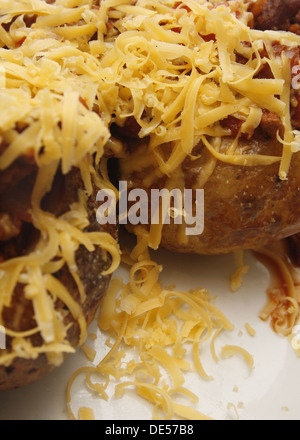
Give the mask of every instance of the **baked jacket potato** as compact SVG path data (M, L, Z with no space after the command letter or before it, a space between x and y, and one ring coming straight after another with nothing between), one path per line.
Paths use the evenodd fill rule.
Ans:
M9 168L0 174L0 258L2 263L11 259L23 256L30 253L38 243L40 232L33 226L30 213L31 203L31 197L37 172L37 168L32 158L24 156L19 159ZM83 284L87 297L82 301L76 284L66 263L58 272L54 275L63 285L82 310L87 326L92 322L101 300L107 289L110 279L110 275L101 275L111 266L111 257L100 245L91 252L81 245L76 252L76 262L78 270L78 275ZM16 357L9 366L0 365L0 390L15 388L26 385L39 379L55 368L55 363L49 362L46 352L32 358ZM85 188L78 168L73 168L67 175L57 172L52 188L45 197L43 201L43 209L50 212L58 218L69 211L71 205L79 201L79 192ZM2 313L2 325L6 328L16 332L27 332L36 326L34 308L31 300L27 299L24 293L24 285L17 284L9 307L4 307ZM97 208L96 195L98 190L93 183L93 191L88 198L86 206L90 225L85 228L85 232L106 232L117 241L117 227L113 225L101 226L97 223L95 213ZM64 324L68 329L66 338L72 347L78 347L80 339L80 330L78 322L64 303L58 299L55 303L55 309L64 316ZM41 347L44 341L39 332L28 338L33 347ZM7 335L6 340L6 351L11 351L14 338Z
M20 75L15 71L14 54L22 46L29 35L26 60L35 62L38 70L43 56L36 56L36 46L31 53L31 42L38 44L45 42L59 49L64 48L64 40L56 36L46 26L37 29L38 37L33 28L39 16L43 16L46 7L50 21L57 20L61 10L54 0L46 0L47 6L42 1L35 9L29 4L18 9L5 5L1 11L0 64L2 75L1 98L2 114L0 126L0 332L1 339L0 356L0 391L23 386L39 379L62 363L66 355L73 352L86 341L88 325L93 319L111 278L114 258L118 266L119 256L117 225L100 226L96 217L97 203L96 198L100 183L103 179L103 156L113 154L110 150L104 151L110 133L93 105L89 106L78 91L72 89L79 77L68 70L67 83L64 77L65 70L58 63L48 62L48 76L43 84L42 76L35 75L36 87L26 77L26 66ZM82 136L86 136L92 124L94 135L82 143L81 158L76 160L74 150ZM75 24L83 9L63 7L65 14L70 14ZM64 166L65 151L68 144L71 151L69 164ZM59 79L50 73L54 64L62 75ZM8 56L11 62L10 74L4 68ZM17 154L11 153L16 141L20 145ZM33 125L40 127L32 136ZM54 87L49 85L51 79L56 81ZM48 49L42 48L43 55L49 53Z
M201 235L185 236L181 225L167 224L163 226L160 245L172 251L182 253L217 254L228 253L243 249L255 249L277 240L296 234L300 231L300 153L295 153L292 159L287 181L279 178L279 163L263 166L244 166L228 164L214 158L201 140L192 152L192 157L187 157L177 171L183 178L185 188L204 189L204 231ZM300 0L259 0L250 6L253 13L253 25L256 29L283 30L299 33L300 19ZM147 176L153 175L156 166L154 157L150 152L146 142L127 141L129 147L126 157L120 161L121 179L130 182L130 188L143 188L149 192L153 188L163 189L168 181L167 176L160 176L148 186L145 183ZM282 156L282 144L278 139L283 136L284 129L280 119L274 112L264 109L260 124L250 136L242 135L239 139L239 147L250 154ZM221 126L229 130L231 135L224 137L219 152L226 152L229 145L234 143L242 122L231 116L220 122ZM294 101L291 111L293 130L300 129L300 93L292 89L291 94ZM299 64L300 55L300 48L293 48L291 69ZM257 78L272 78L272 73L266 64L257 74ZM134 137L135 122L128 120L126 130ZM274 42L274 47L277 56L281 56L281 51L288 50ZM211 170L211 175L201 184L203 170ZM168 152L169 146L164 144L160 149ZM148 158L143 164L140 159L143 155ZM130 226L131 231L138 233L134 227ZM237 58L242 65L245 60ZM137 166L133 167L136 160Z

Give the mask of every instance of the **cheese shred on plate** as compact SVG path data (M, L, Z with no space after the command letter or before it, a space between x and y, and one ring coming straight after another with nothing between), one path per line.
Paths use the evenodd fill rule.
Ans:
M76 250L82 245L92 252L97 245L113 256L110 274L119 266L120 256L118 245L109 235L85 233L88 222L86 198L92 192L92 180L96 176L91 164L92 157L99 164L111 139L110 128L113 123L123 126L133 117L139 128L139 137L149 139L149 156L157 165L157 173L170 177L201 140L212 156L212 165L218 160L235 165L254 166L278 163L280 179L287 179L293 152L298 150L298 133L293 132L289 110L291 95L291 55L300 44L300 37L291 33L252 30L249 25L248 1L229 1L221 5L218 0L100 0L58 0L54 3L38 0L0 0L0 172L6 170L20 157L31 157L39 168L32 196L33 226L41 233L38 245L30 254L0 263L0 318L4 308L9 306L16 286L23 285L26 297L33 304L36 326L27 332L20 333L7 329L7 334L14 338L12 352L1 351L0 365L9 366L16 357L35 359L41 353L46 353L50 362L56 365L62 361L62 353L74 351L67 341L63 318L54 308L54 298L64 303L78 323L80 330L80 344L84 344L87 334L86 323L80 306L54 275L67 263L83 301L85 293L78 276L75 261ZM160 267L143 258L138 244L128 286L114 280L103 304L99 324L102 329L110 332L116 341L108 357L99 367L105 376L129 373L130 365L122 372L120 352L116 350L121 342L136 347L142 357L139 365L130 366L137 380L122 383L116 392L120 397L128 387L136 387L139 394L153 403L158 418L160 410L167 416L188 417L187 407L173 402L172 394L180 392L193 402L197 398L183 387L184 373L191 368L184 359L184 342L191 342L193 346L194 368L204 377L208 376L201 363L198 346L222 328L231 328L231 324L209 300L208 292L201 289L191 292L177 292L159 287L157 279ZM281 119L284 128L282 156L252 155L237 148L240 134L252 132L260 123L263 108L274 113ZM79 202L70 208L70 212L57 219L41 209L41 201L50 188L59 166L65 175L74 167L80 170L85 187ZM230 116L243 122L235 142L224 152L210 138L219 139L230 134L219 123ZM158 364L162 366L173 380L169 389L159 382ZM44 342L42 347L33 347L26 338L40 332ZM147 246L157 247L160 235L158 227L147 238ZM272 70L273 79L258 79L256 75L266 64ZM279 56L271 44L277 42L286 49ZM99 383L95 389L105 398L105 386ZM170 145L170 153L166 159L162 145ZM91 417L91 413L83 408L80 417ZM97 180L99 188L110 183ZM193 417L206 418L201 414L192 412ZM173 316L184 322L179 327ZM244 57L245 63L238 63L238 56ZM152 382L143 380L148 375L153 378Z
M214 303L209 292L205 289L195 289L187 292L176 290L173 286L165 288L160 281L162 267L152 261L146 248L135 262L134 255L139 242L129 255L124 251L124 262L129 265L129 283L116 276L112 281L107 295L103 298L98 319L98 326L101 332L108 336L107 345L110 349L100 363L95 360L88 366L78 369L72 376L68 386L68 410L72 419L77 419L74 408L73 395L73 386L79 376L83 375L88 389L106 401L112 399L110 384L115 384L114 398L122 398L127 390L134 390L139 397L151 403L153 407L153 419L165 419L210 420L209 416L199 410L199 397L185 385L187 373L197 373L202 380L209 381L214 379L205 370L200 355L207 346L214 359L218 362L215 344L216 337L223 331L231 332L235 327ZM243 357L251 372L254 367L254 358L242 347L225 345L221 349L220 356L224 358L236 355Z

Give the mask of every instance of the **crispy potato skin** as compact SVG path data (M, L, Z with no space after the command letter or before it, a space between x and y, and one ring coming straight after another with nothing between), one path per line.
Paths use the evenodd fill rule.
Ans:
M300 228L300 153L293 155L288 181L282 181L278 178L279 164L250 167L231 165L218 161L212 174L204 186L204 234L187 237L184 241L180 237L180 225L164 225L162 235L161 246L174 252L212 255L229 253L243 249L254 249L299 232ZM210 152L203 146L199 149L199 158L195 160L185 160L182 169L185 181L185 189L200 189L197 183L200 171L211 158ZM250 148L249 152L257 154L281 155L282 147L278 142L270 139L257 139L250 141L242 141ZM126 161L134 161L134 156L128 156L121 164L121 175L123 180L132 181L132 187L143 188L143 179L152 171L151 167L129 173L126 172ZM165 178L157 181L151 188L163 188L165 184Z
M79 276L83 283L87 296L86 301L81 305L88 325L93 320L102 298L106 291L110 280L110 276L103 276L102 272L110 267L111 257L105 254L99 246L92 254L82 245L77 252L76 257ZM42 354L36 359L25 359L17 358L10 367L0 366L0 390L5 390L22 387L40 379L53 370L53 366L48 363L46 356ZM31 302L25 298L22 286L18 285L15 290L11 306L3 311L4 326L16 331L25 331L35 327L34 314ZM61 213L68 210L69 204L77 200L78 190L84 187L78 169L73 169L70 174L63 179L59 186L60 190L64 187L63 193L64 197L56 205ZM117 230L115 225L109 225L102 227L96 222L96 196L97 190L94 186L94 191L89 198L87 207L90 221L89 231L102 231L110 234L117 240ZM71 325L67 335L72 346L77 347L79 340L79 326L70 313L62 303L56 302L56 308L65 314L65 323ZM55 275L70 292L73 297L80 303L80 296L76 285L66 265L65 266ZM26 247L23 241L5 245L7 249L16 248L26 253ZM42 344L41 336L37 333L30 342L37 346ZM11 343L10 338L6 338L8 345Z
M254 16L254 24L255 28L263 30L273 29L274 30L282 30L294 32L298 34L300 33L300 0L255 0L250 6L250 10Z

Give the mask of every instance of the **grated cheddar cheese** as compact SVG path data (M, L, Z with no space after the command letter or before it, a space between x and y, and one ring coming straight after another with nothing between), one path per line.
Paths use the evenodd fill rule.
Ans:
M198 410L199 397L186 386L186 373L195 372L206 382L214 379L205 370L201 361L201 353L205 342L209 342L212 356L215 361L219 362L215 347L215 341L220 332L231 332L235 327L214 303L209 292L205 289L196 289L186 292L177 290L174 286L167 288L160 281L161 267L150 259L149 250L140 251L140 242L130 252L124 248L123 263L129 266L129 279L127 283L119 277L114 277L110 285L107 295L103 298L98 319L98 329L108 337L107 344L110 349L105 357L77 370L70 379L67 392L69 416L76 420L73 398L73 385L82 374L88 389L107 402L112 397L109 386L114 383L114 398L122 398L127 390L133 389L139 397L153 405L153 420L167 419L211 420L210 416ZM251 372L254 367L254 358L243 347L224 345L219 356L223 358L235 355L242 355ZM135 259L137 248L139 257ZM182 398L186 400L183 405Z
M157 164L156 174L165 175L169 178L167 186L182 185L175 172L201 139L213 157L199 178L202 184L209 178L217 161L248 166L279 164L279 178L287 179L293 153L297 151L297 133L293 132L289 107L291 96L291 60L288 53L300 45L300 37L287 32L261 31L251 29L247 1L231 1L221 4L216 0L164 0L58 0L54 3L40 0L0 0L0 137L5 147L0 156L0 172L6 170L21 156L31 155L39 168L32 197L33 226L42 233L37 247L30 254L0 263L0 325L3 308L9 306L17 283L23 284L26 298L32 302L36 323L35 327L27 332L15 332L7 328L7 334L14 338L12 352L1 351L0 365L9 366L17 356L35 360L40 353L46 353L50 362L57 366L62 360L62 353L75 351L67 341L63 318L54 308L53 298L61 300L79 324L81 346L87 337L86 323L80 306L54 275L66 263L83 300L86 295L76 270L75 253L81 244L91 251L98 245L112 255L112 265L107 274L113 273L120 263L120 252L116 242L109 235L83 232L88 223L85 197L91 192L93 178L100 188L111 184L106 180L100 181L91 165L91 158L96 156L96 164L101 166L105 148L111 141L110 126L115 123L122 127L130 117L138 123L140 139L149 137L149 149L142 159ZM146 254L148 246L155 248L159 246L162 225L155 225L149 232L138 232L138 244L129 257L133 263L128 286L114 280L102 305L99 323L101 330L110 332L115 342L109 354L97 368L107 378L128 373L131 368L137 380L125 382L117 388L117 395L122 395L126 387L135 386L140 394L154 404L156 417L161 409L167 418L174 416L203 418L207 417L171 400L172 393L181 392L194 402L196 397L183 387L183 375L190 367L183 359L185 342L192 342L195 368L205 379L209 378L202 365L199 355L199 343L212 337L212 350L215 360L214 339L224 329L231 329L232 325L211 302L207 292L200 289L193 292L177 292L162 288L157 280L161 269ZM237 147L240 133L251 134L261 121L263 108L277 114L284 127L282 157L246 154ZM79 203L70 207L70 211L58 219L41 209L41 201L51 187L59 165L65 175L75 166L80 169L86 192L81 194ZM235 141L226 151L219 151L220 140L230 134L219 122L231 115L242 121L242 128ZM121 343L137 347L141 356L141 365L128 365L123 372L120 368L122 352L116 351ZM172 388L158 386L159 380L158 363L166 369L172 380ZM90 379L91 370L86 369L88 385L106 399L105 385L92 383ZM41 347L33 347L26 337L40 332L44 342ZM274 79L259 79L254 77L266 65L270 66ZM245 352L233 347L226 347L223 355L240 352L252 368L252 358ZM275 40L287 49L280 57L271 45ZM141 382L140 377L143 373L155 379L152 384ZM79 418L93 417L89 410L81 408ZM163 145L171 146L171 154L166 158ZM246 59L245 65L237 61L238 53ZM170 314L184 321L181 328ZM173 344L173 354L164 350ZM85 346L84 350L93 357L93 353ZM147 176L149 185L155 176ZM261 55L264 47L269 57ZM238 278L247 268L241 267Z

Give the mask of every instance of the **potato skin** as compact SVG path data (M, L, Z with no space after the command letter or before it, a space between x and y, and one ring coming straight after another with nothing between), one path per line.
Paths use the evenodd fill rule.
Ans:
M256 29L267 30L271 29L276 30L282 30L300 33L300 0L255 0L250 5L250 10L254 16L254 25Z
M300 231L300 153L293 155L287 182L278 178L279 164L250 167L232 165L217 161L214 171L204 186L204 231L202 235L189 236L182 240L180 234L181 226L172 224L163 226L161 246L171 251L182 253L189 253L210 255L230 253L242 249L256 249L269 243L292 235ZM186 159L182 168L186 189L202 189L197 184L197 179L201 170L211 158L211 153L203 146L197 146L199 158L195 160ZM249 141L241 141L248 149L248 154L260 154L280 156L282 151L282 145L272 139L263 136ZM127 161L134 163L134 154L121 162L121 179L132 181L132 187L149 189L143 185L144 178L154 170L145 164L145 168L128 173L126 169ZM166 179L159 179L150 188L164 188Z
M83 283L87 296L86 302L81 304L88 326L93 319L110 281L110 276L103 276L102 272L110 267L111 258L99 247L91 254L85 247L81 246L76 255L76 260L78 267L78 273ZM41 354L36 360L16 358L10 367L0 366L0 390L5 390L22 387L40 379L53 370L53 366L49 364L45 355ZM15 290L11 306L3 311L4 325L16 331L25 331L35 327L34 314L31 302L24 298L23 286L18 285ZM68 210L69 204L77 200L78 190L84 187L78 169L73 169L60 183L64 188L64 196L58 205L61 213ZM96 196L97 190L94 186L94 190L89 198L87 207L90 223L87 231L102 231L110 234L117 240L117 229L115 225L100 226L96 220ZM68 334L68 339L72 346L77 347L80 337L78 324L62 303L57 302L56 307L65 313L65 324L71 324ZM80 296L76 285L67 267L65 266L55 275L69 291L72 296L80 303ZM32 344L38 346L42 344L42 337L38 334L31 338ZM7 346L12 342L7 338ZM22 241L18 245L24 245ZM10 247L9 243L4 246Z

